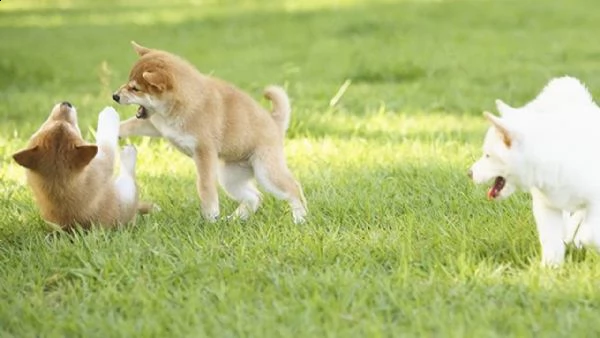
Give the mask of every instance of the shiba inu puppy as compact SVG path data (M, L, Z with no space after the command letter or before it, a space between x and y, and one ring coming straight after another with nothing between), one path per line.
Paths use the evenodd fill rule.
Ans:
M577 245L589 245L600 248L600 158L594 155L600 142L600 134L596 131L600 123L600 109L594 102L587 88L579 80L569 77L563 77L552 80L534 101L520 108L514 108L499 100L496 101L501 118L486 112L485 116L491 125L484 139L483 150L484 155L470 168L469 173L475 183L493 182L488 194L489 199L506 198L519 189L529 191L532 195L534 215L542 248L542 265L555 266L564 263L565 243L573 242Z
M26 169L27 180L44 220L57 225L66 231L78 226L88 228L96 224L101 226L110 227L128 223L133 220L137 212L145 213L150 211L152 205L145 203L138 203L138 191L135 180L136 149L129 145L122 150L120 175L115 179L113 176L119 129L119 115L113 108L107 107L99 115L96 139L96 144L90 144L84 141L78 126L76 109L67 101L54 106L48 118L31 138L27 147L13 155L14 160Z
M218 79L203 75L192 65L174 54L144 47L132 42L134 49L140 57L131 70L128 81L113 94L113 99L120 104L134 104L139 106L136 116L121 123L119 134L123 137L136 135L165 138L179 150L194 160L197 171L197 190L200 197L202 215L212 222L220 215L217 187L217 180L232 198L241 204L231 216L246 219L257 210L260 203L260 194L253 182L253 177L268 191L280 199L288 201L295 224L304 222L307 211L305 199L300 185L295 179L286 165L283 142L290 119L291 109L288 97L283 89L273 86L265 89L265 95L273 104L273 110L270 114L248 95L232 85Z

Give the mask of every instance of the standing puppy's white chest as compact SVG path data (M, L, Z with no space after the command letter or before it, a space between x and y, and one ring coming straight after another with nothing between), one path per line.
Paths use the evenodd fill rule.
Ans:
M165 138L180 151L190 157L192 157L197 144L196 140L193 136L186 133L182 128L183 122L179 120L175 120L168 118L166 118L158 114L153 114L149 119L154 126L161 134Z

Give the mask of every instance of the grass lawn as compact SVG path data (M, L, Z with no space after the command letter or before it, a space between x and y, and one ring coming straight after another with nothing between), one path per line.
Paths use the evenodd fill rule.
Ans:
M539 247L527 195L521 194L499 204L485 201L485 188L472 185L465 171L477 157L486 126L480 112L493 109L496 97L518 106L534 96L551 77L570 73L586 82L596 98L600 98L600 11L596 0L549 1L376 1L372 0L234 1L8 0L0 3L0 337L240 337L519 336L596 336L600 334L600 267L597 253L570 251L564 268L550 271L539 267ZM138 176L143 198L160 204L162 211L138 220L138 226L120 231L97 230L71 236L49 234L24 183L24 170L10 159L46 117L54 103L67 99L77 105L82 129L90 141L99 110L111 103L110 93L126 80L135 56L128 41L181 53L202 71L229 80L258 98L268 83L285 85L293 101L293 119L286 143L289 165L304 186L311 217L306 225L294 226L287 204L266 195L260 211L247 222L225 221L210 224L200 220L193 162L161 140L129 139L139 150ZM236 205L221 194L221 210L224 215L233 211ZM336 105L329 102L348 79L352 83ZM118 107L122 118L134 115L135 106Z

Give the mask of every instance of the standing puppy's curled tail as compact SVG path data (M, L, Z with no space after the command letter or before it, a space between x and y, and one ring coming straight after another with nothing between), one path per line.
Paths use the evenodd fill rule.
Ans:
M272 117L277 124L281 130L284 135L289 126L291 113L291 107L289 99L286 93L283 88L276 86L269 86L265 89L264 94L265 98L266 98L272 102Z

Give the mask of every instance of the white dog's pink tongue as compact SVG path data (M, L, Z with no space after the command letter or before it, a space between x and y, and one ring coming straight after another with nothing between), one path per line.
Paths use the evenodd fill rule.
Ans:
M490 199L495 199L503 188L505 184L505 179L502 177L497 177L494 182L493 186L489 188L487 195L489 200Z
M489 188L487 195L488 199L490 199L491 200L496 198L498 194L498 192L495 187L495 185Z

